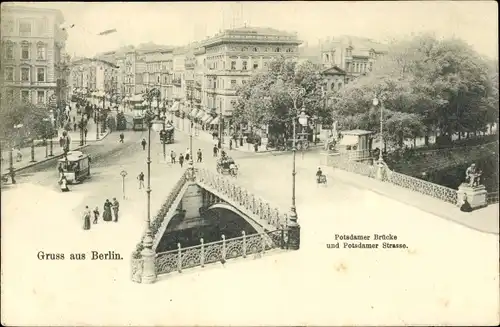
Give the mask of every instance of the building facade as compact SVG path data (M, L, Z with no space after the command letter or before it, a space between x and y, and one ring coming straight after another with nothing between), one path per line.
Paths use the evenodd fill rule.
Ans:
M348 83L361 75L365 75L371 71L377 58L387 53L387 46L369 39L353 36L340 36L340 37L328 39L320 43L320 49L321 63L325 70L329 86L338 89L340 77L343 76L344 80L343 84ZM341 74L334 74L338 72Z
M2 97L13 101L19 100L36 104L47 104L52 95L56 96L59 101L67 100L69 85L67 79L69 75L69 56L65 54L65 43L68 37L66 32L59 27L64 21L64 17L59 10L23 7L6 5L2 7L1 15L2 31L2 63L1 67L2 89Z
M119 97L118 76L118 69L119 67L112 63L103 60L90 58L85 58L72 62L71 67L71 79L70 83L74 91L79 94L83 94L89 97L102 98L104 95L108 101L116 102L118 95Z
M290 33L269 28L243 27L224 31L206 40L194 50L196 70L195 75L195 88L199 89L201 107L207 112L214 113L220 116L231 116L237 101L236 91L238 86L244 84L255 73L267 69L269 62L275 58L281 56L288 58L298 58L298 47L301 43L296 33Z

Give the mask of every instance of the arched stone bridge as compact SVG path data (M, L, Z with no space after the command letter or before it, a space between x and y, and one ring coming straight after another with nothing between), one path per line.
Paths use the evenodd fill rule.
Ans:
M244 256L248 254L264 252L275 249L298 249L300 245L300 227L295 221L289 221L288 216L267 202L234 183L234 180L207 170L188 167L168 196L155 218L151 221L150 230L137 246L132 259L132 279L136 282L149 283L156 280L157 275L165 274L176 270L180 272L183 269L207 264L207 257L213 262L219 261L223 263L230 258ZM177 249L166 251L162 250L162 240L172 232L203 225L214 216L210 212L229 212L238 219L242 219L251 227L253 231L242 231L242 236L228 239L223 235L220 241L205 244L203 238L194 246L183 248L181 244L177 244ZM214 261L215 257L219 259Z

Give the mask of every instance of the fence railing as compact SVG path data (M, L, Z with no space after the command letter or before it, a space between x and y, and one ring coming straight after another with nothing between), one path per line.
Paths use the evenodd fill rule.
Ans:
M168 212L172 209L172 205L179 194L183 187L186 183L189 172L185 171L174 186L166 199L163 203L161 207L151 223L151 229L153 238L156 239L157 233L161 226Z
M233 202L232 204L241 211L249 214L255 218L263 220L267 224L274 227L274 228L281 229L287 226L288 221L288 217L286 214L282 214L278 208L272 208L269 203L261 198L254 195L238 185L234 184L234 180L220 175L215 174L206 169L197 169L196 176L197 181L208 185L224 195Z
M347 171L352 172L369 177L374 178L376 177L376 166L353 160L348 156L342 154L332 158L331 162L333 163L333 166Z
M453 204L457 204L457 190L452 189L441 185L436 184L423 180L403 174L392 171L387 168L388 171L386 180L392 184L412 190Z
M263 254L267 251L278 248L285 249L287 241L287 234L286 230L282 229L259 234L246 235L243 231L241 237L234 238L226 240L224 235L222 235L222 240L205 244L202 238L199 245L183 248L178 242L178 249L159 253L156 254L155 261L156 275L167 274L175 271L182 272L182 270L199 266L203 267L207 264L219 262L224 263L230 259L241 257L245 258L247 255L258 254Z
M413 177L390 170L387 166L383 166L385 170L383 175L385 181L404 188L448 202L456 205L458 198L456 190ZM332 160L333 166L344 170L366 176L375 179L378 167L376 165L368 164L352 160L345 156L340 155Z

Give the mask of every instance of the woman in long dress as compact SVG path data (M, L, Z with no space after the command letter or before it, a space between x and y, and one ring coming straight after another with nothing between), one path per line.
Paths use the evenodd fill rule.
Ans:
M91 216L91 213L87 205L84 212L84 222L83 229L85 230L89 230L91 226L90 220Z
M112 219L111 206L112 206L111 202L107 199L104 204L103 215L103 221L112 221Z

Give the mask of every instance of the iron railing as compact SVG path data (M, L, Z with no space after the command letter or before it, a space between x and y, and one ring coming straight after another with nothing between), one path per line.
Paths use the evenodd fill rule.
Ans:
M275 228L280 229L286 227L288 222L288 217L286 214L282 214L278 208L272 208L269 203L261 198L256 196L240 186L235 184L233 179L228 179L227 177L215 174L205 169L197 169L196 176L196 180L200 183L212 188L224 196L228 198L237 209L250 216L259 220L263 220L267 224Z
M205 244L202 238L199 245L183 248L179 242L177 249L156 254L155 261L156 272L158 275L170 273L177 270L179 273L183 270L199 266L204 267L205 265L218 262L225 263L227 260L254 254L263 254L267 251L278 248L285 249L288 237L286 231L282 229L264 233L247 235L242 231L242 236L226 240L224 235L222 235L222 240Z

